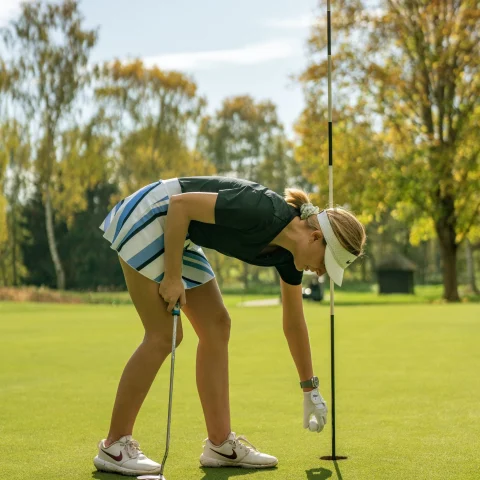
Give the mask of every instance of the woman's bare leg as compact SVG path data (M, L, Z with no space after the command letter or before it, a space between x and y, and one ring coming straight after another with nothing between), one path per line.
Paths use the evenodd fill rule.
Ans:
M230 416L228 374L228 346L230 331L230 318L223 302L216 280L213 279L205 284L186 291L186 305L182 308L199 337L197 352L196 375L198 390L205 418L209 440L216 445L220 445L228 436L231 431Z
M145 329L145 337L128 362L123 372L118 388L112 415L110 428L106 442L106 447L123 436L132 434L135 421L139 411L160 367L167 356L171 353L173 321L171 313L167 312L165 303L158 293L158 284L142 275L128 265L119 257L124 274L128 290ZM181 342L183 334L181 321L179 321L177 331L177 345Z

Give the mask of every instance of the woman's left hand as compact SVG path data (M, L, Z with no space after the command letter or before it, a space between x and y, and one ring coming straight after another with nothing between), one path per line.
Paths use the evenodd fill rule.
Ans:
M304 415L303 428L310 428L310 430L318 433L322 431L327 421L327 406L317 387L309 392L304 392Z

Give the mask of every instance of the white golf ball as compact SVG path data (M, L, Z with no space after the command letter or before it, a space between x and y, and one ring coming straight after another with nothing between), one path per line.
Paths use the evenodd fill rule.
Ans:
M318 423L315 417L313 417L309 422L309 430L313 432L317 432L318 430Z

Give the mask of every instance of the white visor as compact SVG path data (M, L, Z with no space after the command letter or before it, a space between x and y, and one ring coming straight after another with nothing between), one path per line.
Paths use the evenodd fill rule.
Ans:
M329 220L326 209L317 215L318 220L327 245L325 251L325 267L329 276L338 286L342 285L344 271L357 257L343 248L334 233Z

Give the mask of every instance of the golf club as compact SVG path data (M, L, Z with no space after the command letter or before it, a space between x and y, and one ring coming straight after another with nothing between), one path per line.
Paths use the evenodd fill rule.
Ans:
M159 475L144 475L136 477L139 480L167 480L163 474L165 465L169 451L170 439L171 415L172 405L173 389L174 371L175 359L176 339L178 316L181 314L178 302L172 310L173 320L173 330L172 347L171 362L170 379L169 396L168 415L167 426L166 447Z

